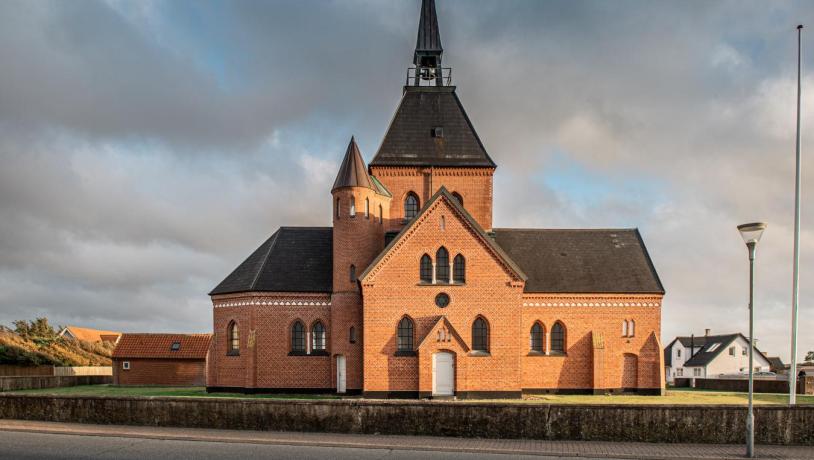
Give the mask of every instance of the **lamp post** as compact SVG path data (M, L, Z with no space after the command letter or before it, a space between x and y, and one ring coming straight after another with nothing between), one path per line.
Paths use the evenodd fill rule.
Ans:
M748 395L747 434L746 444L747 448L746 455L749 459L754 457L754 425L753 402L753 377L754 369L753 365L754 351L753 337L754 309L753 297L754 277L754 265L756 246L768 224L762 223L749 223L740 225L737 227L748 249L750 265L749 288L749 353L748 358L749 364Z

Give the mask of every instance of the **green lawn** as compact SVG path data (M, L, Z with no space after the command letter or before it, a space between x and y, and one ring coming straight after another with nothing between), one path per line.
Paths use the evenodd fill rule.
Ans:
M748 402L746 393L722 392L688 389L671 389L663 396L615 395L611 396L573 395L539 395L520 400L499 400L503 402L526 403L590 404L744 404ZM118 387L110 385L91 385L46 389L16 391L9 394L42 394L88 396L139 396L240 398L295 399L341 399L336 395L311 395L269 394L247 395L236 393L207 393L203 387ZM784 394L755 394L755 404L787 404L788 396ZM799 404L814 404L814 396L801 396L797 398Z

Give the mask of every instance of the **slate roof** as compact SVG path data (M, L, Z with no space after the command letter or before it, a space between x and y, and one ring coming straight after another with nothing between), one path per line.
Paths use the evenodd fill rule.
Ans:
M124 333L113 352L112 357L121 359L150 358L199 359L206 359L211 340L211 334L171 334L155 333ZM179 348L173 352L172 347L175 342L179 343Z
M367 171L367 167L362 157L354 138L352 137L349 144L332 188L332 191L342 187L363 187L379 191L371 179Z
M418 56L423 52L434 52L439 53L443 51L441 43L435 4L435 0L422 0L421 12L417 37L416 50L414 59L414 63L418 62Z
M748 342L748 340L740 333L731 334L710 336L703 336L705 340L701 349L691 358L684 363L684 367L704 367L710 363L725 350L728 349L729 345L739 337L743 337ZM689 337L680 337L682 343L689 347ZM699 346L698 341L699 337L695 337L695 346ZM710 351L715 344L720 344L714 350Z
M332 289L332 227L281 227L216 287L211 291L209 295L254 291L330 293Z
M564 230L560 229L503 229L494 229L495 241L519 266L528 277L524 292L567 293L642 293L663 294L664 290L637 229Z
M406 86L400 103L375 157L371 162L370 166L439 166L462 167L496 167L475 131L452 86ZM442 137L433 137L433 128L444 128Z

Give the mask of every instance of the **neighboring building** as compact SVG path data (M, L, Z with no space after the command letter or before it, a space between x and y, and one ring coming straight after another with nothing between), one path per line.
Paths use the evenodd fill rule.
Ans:
M673 382L675 378L714 378L748 373L748 339L742 334L738 333L722 335L709 335L708 328L705 336L676 337L664 350L664 357L665 373L668 382ZM754 362L755 372L769 371L771 367L769 359L755 347Z
M156 334L144 333L132 334L123 334L113 353L113 369L114 385L156 385L201 386L206 385L206 374L207 358L212 338L211 334Z
M68 339L90 342L108 342L114 344L118 343L122 333L120 332L100 330L88 328L84 328L73 326L67 326L60 331L59 335Z
M782 362L781 358L777 357L766 357L770 364L770 371L779 374L787 374L789 366Z
M525 393L634 391L658 395L664 386L660 337L663 288L637 229L510 229L493 227L493 175L497 166L487 153L441 63L442 52L433 0L424 0L413 64L399 105L375 157L368 167L352 138L331 191L333 227L281 227L210 293L214 311L214 341L210 360L208 386L211 391L363 392L367 397L519 397Z

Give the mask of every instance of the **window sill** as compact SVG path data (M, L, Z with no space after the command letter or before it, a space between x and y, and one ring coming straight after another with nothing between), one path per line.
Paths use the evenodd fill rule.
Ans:
M491 357L491 355L488 351L478 350L473 350L468 353L469 358L470 357Z
M400 357L414 357L418 354L414 351L396 351L393 356Z
M238 350L229 350L231 351L227 351L226 355L229 356L239 356L240 354Z
M466 284L467 283L455 282L451 283L445 282L435 282L437 283L427 282L422 281L417 284L417 286L434 287L438 287L461 286L465 286Z
M559 357L563 357L567 356L567 353L565 352L551 352L546 356Z
M329 352L322 350L318 350L316 351L312 351L310 354L303 351L292 351L288 353L288 356L311 357L321 357L330 356Z
M330 356L330 353L326 350L312 350L309 356Z
M533 357L546 356L544 352L540 351L531 351L525 356Z

